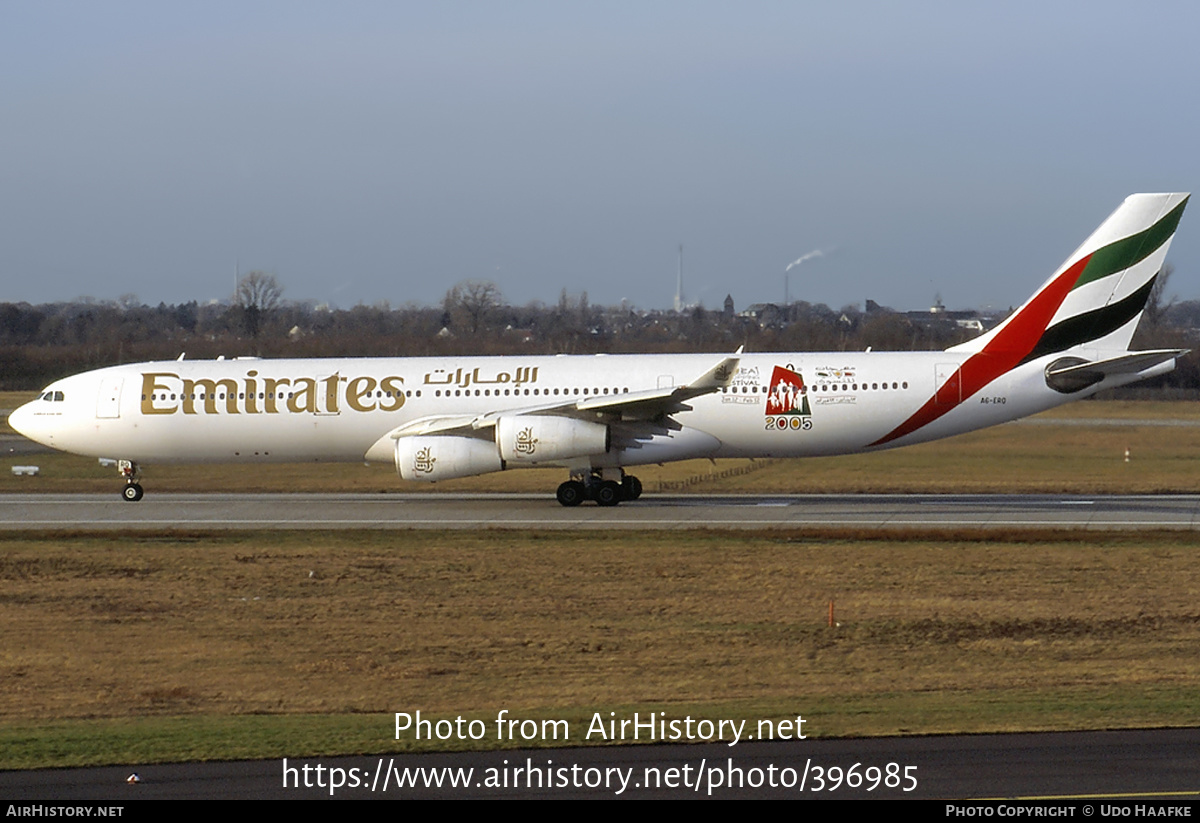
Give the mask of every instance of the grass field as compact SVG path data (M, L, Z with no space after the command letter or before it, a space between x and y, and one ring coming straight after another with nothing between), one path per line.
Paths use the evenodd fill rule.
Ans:
M412 748L412 740L392 740L391 712L423 710L424 715L493 718L502 707L518 717L565 718L581 734L592 711L667 711L669 716L808 718L807 732L819 736L1190 725L1200 722L1200 617L1196 538L1188 534L1086 535L1053 532L995 535L704 533L690 535L341 532L107 536L0 535L0 621L6 636L0 663L0 768L109 762L369 752ZM832 599L839 627L826 625Z
M461 533L0 534L0 768L407 750L415 744L392 739L391 712L493 718L500 708L530 718L564 718L581 731L592 712L666 711L670 715L757 719L805 715L810 734L825 736L1196 725L1200 719L1198 538L1188 533L871 534L856 533L527 534ZM700 492L1195 492L1200 486L1200 426L1145 423L1200 420L1188 403L1083 402L1035 418L932 444L871 455L803 460L691 462L638 469L649 493L664 489ZM144 484L154 491L527 491L551 494L563 473L540 469L426 485L402 483L388 467L341 466L147 467ZM0 491L118 491L116 472L82 457L39 455L0 462ZM9 463L40 464L37 478L12 477ZM831 599L840 627L826 625ZM24 399L0 394L0 409Z

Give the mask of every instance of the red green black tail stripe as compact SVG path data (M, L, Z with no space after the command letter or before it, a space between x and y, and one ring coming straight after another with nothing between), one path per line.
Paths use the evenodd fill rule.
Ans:
M1090 262L1074 284L1075 288L1125 270L1149 256L1171 238L1177 227L1189 198L1184 198L1175 208L1147 229L1103 247L1092 253Z
M1032 347L1032 342L1047 325L1091 259L1089 254L1075 263L1040 292L1002 327L997 335L979 352L971 356L960 368L960 398L967 398L999 376L1019 364ZM889 433L870 445L882 445L913 432L944 415L962 401L954 403L937 402L936 393L918 411Z
M936 394L904 422L870 445L883 445L913 432L936 420L1000 376L1018 365L1043 355L1067 349L1102 337L1129 322L1142 310L1156 275L1135 292L1116 303L1070 317L1049 328L1050 322L1070 292L1076 288L1126 270L1150 256L1173 236L1188 198L1182 202L1147 229L1102 247L1079 259L1037 294L988 341L984 348L970 357L959 369L960 389L957 403L938 402Z
M1136 317L1142 310L1157 278L1157 274L1139 289L1118 302L1070 317L1048 328L1027 356L1021 360L1022 364L1044 355L1060 351L1098 339L1117 330Z

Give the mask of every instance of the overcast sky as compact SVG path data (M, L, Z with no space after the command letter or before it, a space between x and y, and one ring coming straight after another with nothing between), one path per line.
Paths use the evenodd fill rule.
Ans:
M838 306L872 300L901 309L925 308L939 292L948 307L1008 306L1023 301L1128 193L1197 187L1200 5L1190 3L522 2L8 2L0 10L0 302L136 295L148 304L229 297L236 267L273 272L291 299L354 303L435 303L459 279L491 279L514 304L588 291L591 302L668 308L673 301L679 244L684 246L685 296L716 308L730 292L738 305L783 299L785 267L808 252L825 251L791 270L791 297ZM1200 207L1185 214L1169 258L1177 268L1169 292L1200 299Z

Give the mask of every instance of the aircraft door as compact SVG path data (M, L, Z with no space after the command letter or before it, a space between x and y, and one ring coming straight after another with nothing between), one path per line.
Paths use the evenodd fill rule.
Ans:
M953 406L961 403L961 370L958 364L952 363L936 364L935 383L936 387L935 400L936 405L948 405Z
M109 419L120 418L120 397L123 384L123 377L105 377L101 382L97 399L96 418Z

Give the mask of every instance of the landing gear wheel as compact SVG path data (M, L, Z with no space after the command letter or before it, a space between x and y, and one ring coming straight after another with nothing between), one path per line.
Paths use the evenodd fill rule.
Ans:
M630 475L626 475L623 479L621 486L622 494L624 500L636 500L641 496L643 488L641 482L637 477Z
M556 495L558 502L565 507L574 507L579 505L585 499L586 491L583 483L576 481L568 481L563 483L558 487Z
M117 461L118 472L125 482L125 487L121 493L124 500L130 502L135 502L141 500L144 494L143 489L138 482L140 478L140 467L133 461L122 459Z
M598 506L605 507L615 506L622 500L622 486L614 481L603 481L595 488L595 499Z

